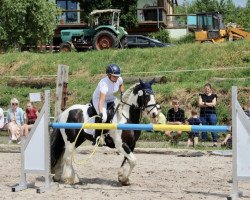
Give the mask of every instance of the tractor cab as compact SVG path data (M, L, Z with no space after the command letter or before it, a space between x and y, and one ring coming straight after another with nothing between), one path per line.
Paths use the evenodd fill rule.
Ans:
M200 13L196 15L197 17L197 25L195 35L196 41L201 42L214 42L214 41L218 42L221 41L219 40L224 41L224 37L226 33L222 15L218 12L213 12L209 13Z
M108 25L113 26L117 28L119 27L120 15L121 10L117 9L106 9L104 10L95 10L90 13L90 26L94 27L102 25Z

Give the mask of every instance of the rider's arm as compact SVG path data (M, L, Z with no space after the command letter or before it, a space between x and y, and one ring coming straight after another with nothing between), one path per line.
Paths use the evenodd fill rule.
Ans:
M106 95L100 92L98 105L98 109L99 113L103 113L103 106L105 98Z
M121 84L119 87L120 92L123 93L124 93L124 84Z

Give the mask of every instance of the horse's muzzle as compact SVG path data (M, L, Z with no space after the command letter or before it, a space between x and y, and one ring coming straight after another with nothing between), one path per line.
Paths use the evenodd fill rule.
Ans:
M156 118L157 116L157 115L154 111L152 114L152 118Z

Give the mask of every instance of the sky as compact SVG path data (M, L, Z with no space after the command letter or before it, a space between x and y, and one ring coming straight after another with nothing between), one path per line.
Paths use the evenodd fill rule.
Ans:
M238 6L245 7L246 5L247 0L233 0L233 1L237 7ZM177 0L178 4L182 4L183 1L186 1L184 0ZM187 0L191 2L193 1L191 0Z

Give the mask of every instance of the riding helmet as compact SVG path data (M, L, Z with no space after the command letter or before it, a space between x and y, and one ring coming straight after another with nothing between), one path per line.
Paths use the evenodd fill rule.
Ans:
M121 76L121 72L119 66L116 64L109 64L106 69L106 74L109 74L113 76L117 76L120 77Z

